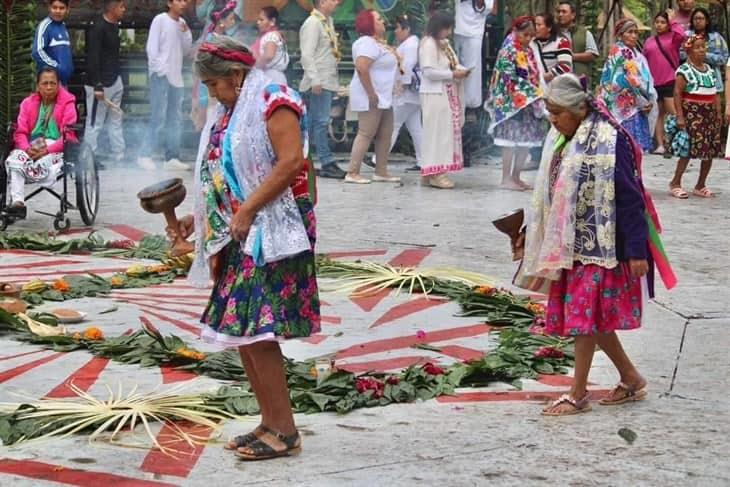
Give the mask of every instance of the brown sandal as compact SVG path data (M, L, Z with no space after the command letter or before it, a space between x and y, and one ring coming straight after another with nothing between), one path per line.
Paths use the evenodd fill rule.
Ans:
M295 456L301 452L301 439L298 431L290 436L286 436L281 433L262 425L261 430L275 437L285 445L286 449L277 451L259 437L253 442L241 448L237 449L236 455L243 460L248 461L255 461L271 459L280 457Z
M630 402L637 402L645 399L647 395L647 391L645 390L646 384L645 384L639 388L632 387L620 381L612 390L608 395L610 396L599 401L599 405L618 405ZM625 393L613 399L610 399L618 394L622 389Z
M577 400L568 394L565 394L550 404L547 408L543 409L541 414L547 416L562 416L573 415L590 411L592 409L590 404L589 395L587 393L582 399ZM569 404L575 409L562 412L551 412L549 410L563 404Z

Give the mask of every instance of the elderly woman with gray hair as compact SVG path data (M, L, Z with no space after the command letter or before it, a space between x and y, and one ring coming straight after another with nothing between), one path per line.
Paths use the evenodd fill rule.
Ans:
M653 293L653 264L658 261L650 238L659 227L652 202L644 190L640 177L641 152L626 130L590 98L578 78L570 73L553 78L545 99L552 126L546 140L540 169L536 181L531 210L528 214L523 261L515 281L518 286L548 293L544 334L575 338L575 377L571 391L544 409L543 414L554 416L572 415L590 410L590 397L586 386L596 344L606 353L618 370L621 381L599 404L616 405L644 399L647 382L625 353L615 331L639 328L645 311L644 292ZM663 278L667 269L660 267Z
M203 130L195 174L195 213L184 218L179 228L167 230L174 236L196 234L196 258L190 273L193 285L206 286L212 278L214 285L210 299L201 320L205 327L201 335L202 339L228 347L238 347L247 378L259 404L262 423L250 433L235 437L226 446L244 460L258 460L297 454L301 448L301 441L293 419L279 339L308 336L320 330L319 302L314 260L315 224L313 206L308 193L307 170L303 157L308 152L305 107L298 93L283 85L272 84L262 71L254 68L255 58L245 46L222 35L201 45L195 61L195 71L212 96L220 102L218 110Z

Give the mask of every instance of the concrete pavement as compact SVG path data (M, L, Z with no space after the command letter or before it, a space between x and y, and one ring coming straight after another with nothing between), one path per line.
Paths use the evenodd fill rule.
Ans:
M730 486L730 428L729 361L730 289L730 242L730 178L727 161L717 161L708 181L719 197L709 200L694 197L681 202L666 193L674 162L651 156L645 160L645 183L653 194L665 227L664 243L681 281L677 289L669 293L659 286L643 329L621 335L628 351L650 383L650 398L645 402L617 408L594 406L593 412L568 418L542 418L539 403L505 399L494 392L512 390L497 383L476 396L355 411L345 416L326 414L300 416L296 419L304 433L304 453L298 458L251 464L240 463L214 443L202 450L195 461L156 462L148 451L98 444L90 447L83 437L5 450L0 461L0 483L24 486L54 485L75 468L85 470L71 485L104 485L111 482L153 482L180 485L386 485L682 485ZM319 180L318 245L319 252L349 252L378 262L407 257L426 266L446 265L481 272L507 284L514 270L507 240L489 224L494 217L527 204L530 194L498 190L499 169L494 165L478 165L455 176L457 190L443 191L419 187L417 174L405 174L403 184L346 185L338 181ZM412 298L391 295L368 310L345 296L325 294L322 298L331 304L322 311L332 319L325 326L321 343L290 342L285 353L298 358L335 352L353 344L408 336L420 329L435 331L460 329L476 322L453 316L457 309L453 304L420 309L382 326L372 326L390 310ZM161 216L144 214L133 197L140 188L165 177L135 169L102 172L102 207L97 227L110 239L131 228L159 234L164 223ZM82 300L76 307L89 312L110 336L138 326L138 316L155 311L166 328L192 340L170 319L192 326L206 296L171 286L160 293L186 296L175 311L160 311L165 299L140 292L116 298L120 311L107 315L92 315L109 306L109 299ZM14 400L7 391L22 390L41 398L89 360L89 356L76 351L13 377L0 385L0 401ZM132 380L149 390L169 381L164 372L109 363L91 391L101 390L101 384ZM418 355L446 363L459 358L405 348L348 358L344 362L397 364ZM1 338L0 374L51 354L46 353L8 358L38 349ZM608 389L617 379L604 354L598 353L590 377L595 389ZM467 349L488 350L491 342L487 334L452 337L444 343ZM50 228L49 218L35 214L16 229L43 230ZM120 264L91 259L57 269L110 268ZM50 257L0 254L0 265L22 264L24 258L42 262ZM525 389L537 393L564 390L565 386L526 381ZM634 431L638 437L631 445L616 433L623 427ZM192 389L209 390L217 381L204 379L191 382ZM247 426L229 422L223 427L223 439ZM691 187L698 170L694 166L685 177L685 187ZM119 477L103 480L102 471ZM73 225L81 225L78 215L72 215ZM179 214L192 204L188 199Z

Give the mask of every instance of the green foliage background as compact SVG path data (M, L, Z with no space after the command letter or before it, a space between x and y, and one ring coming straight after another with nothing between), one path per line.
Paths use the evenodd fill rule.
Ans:
M31 55L31 50L35 24L35 2L5 0L0 3L0 147L4 147L6 142L6 130L8 123L15 120L20 103L29 93L33 87L33 65Z

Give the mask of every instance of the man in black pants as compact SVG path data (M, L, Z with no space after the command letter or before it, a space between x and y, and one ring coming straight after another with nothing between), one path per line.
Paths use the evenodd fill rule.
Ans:
M119 24L126 10L126 0L104 0L104 14L93 22L88 34L86 49L87 61L87 81L85 85L86 99L86 123L84 139L96 154L98 136L106 122L111 152L108 159L117 164L123 161L125 156L125 142L123 134L121 104L124 89L120 71L120 52Z

